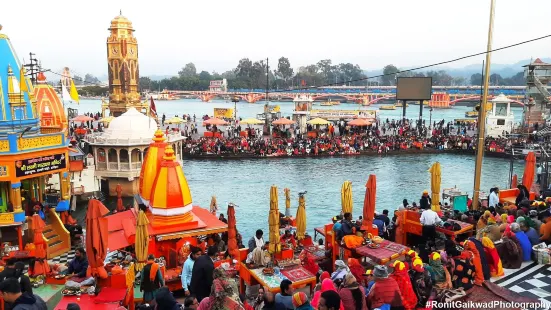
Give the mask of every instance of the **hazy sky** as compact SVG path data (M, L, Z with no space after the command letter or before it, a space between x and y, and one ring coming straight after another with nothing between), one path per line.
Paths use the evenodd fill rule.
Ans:
M294 68L328 58L335 63L348 62L358 64L364 69L378 69L389 63L402 67L424 65L486 50L490 0L363 0L351 1L301 0L255 1L251 0L151 1L109 0L83 1L56 0L52 1L27 0L22 3L6 2L0 11L0 23L5 28L1 31L9 36L20 58L28 59L28 51L36 53L45 67L61 73L62 67L67 66L76 74L91 73L98 76L106 75L106 40L111 19L119 14L119 10L132 21L139 44L140 75L173 75L188 62L194 62L198 70L223 72L235 67L241 57L257 60L269 57L272 65L282 56L288 57ZM550 22L551 0L497 0L493 46L499 47L551 33ZM496 63L513 63L522 59L551 56L551 38L537 42L494 53L492 61ZM483 56L456 63L452 66L458 67L483 61Z

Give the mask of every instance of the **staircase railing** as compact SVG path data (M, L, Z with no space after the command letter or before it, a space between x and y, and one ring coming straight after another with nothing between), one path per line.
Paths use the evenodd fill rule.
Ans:
M546 86L541 82L537 76L537 75L533 74L535 75L530 75L528 78L528 82L534 84L534 85L543 96L544 97L544 101L548 102L547 98L551 97L551 93L548 91Z
M50 213L49 217L50 225L53 229L58 235L61 242L69 249L71 245L71 240L69 231L65 227L59 216L55 210L55 208L51 208L49 211ZM60 249L55 249L48 247L47 252L48 254L48 258L50 258L52 253L50 251L56 252Z

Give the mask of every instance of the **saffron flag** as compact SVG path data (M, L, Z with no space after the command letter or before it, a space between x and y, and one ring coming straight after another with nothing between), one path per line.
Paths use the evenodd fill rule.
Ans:
M150 116L157 120L157 114L156 107L154 101L152 97L150 97Z
M20 75L20 92L27 92L29 91L27 85L25 77L25 71L23 66L21 66Z
M73 80L71 78L70 92L70 96L73 101L77 102L77 105L79 102L79 96L75 85Z

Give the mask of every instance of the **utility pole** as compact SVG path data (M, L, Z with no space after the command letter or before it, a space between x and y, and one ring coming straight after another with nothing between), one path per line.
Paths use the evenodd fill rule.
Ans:
M34 58L35 54L33 53L29 53L30 59L30 63L24 65L29 73L30 77L31 77L31 81L33 85L36 85L37 77L37 75L39 71L39 67L38 62L36 58Z
M484 85L482 101L479 111L478 138L477 151L477 155L475 167L475 171L474 186L472 204L472 209L477 211L479 204L479 199L482 164L485 145L485 132L486 112L486 108L490 78L490 67L492 44L493 30L495 6L495 0L491 0L491 1L487 48L485 66Z
M267 57L266 62L266 79L265 98L265 102L266 100L265 107L265 133L267 133L270 137L271 135L271 110L269 106L269 60Z

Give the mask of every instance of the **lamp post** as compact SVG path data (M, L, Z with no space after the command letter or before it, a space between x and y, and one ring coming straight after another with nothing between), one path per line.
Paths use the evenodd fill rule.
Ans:
M530 137L530 126L531 108L536 105L535 104L534 100L531 96L530 98L526 104L524 105L526 105L528 109L527 126L527 135L528 133L527 139L531 138Z
M234 117L235 131L238 135L237 130L237 107L236 105L238 101L239 103L239 98L237 96L233 96L231 101L234 103Z
M434 108L430 107L429 112L429 130L432 130L432 115L433 109Z

